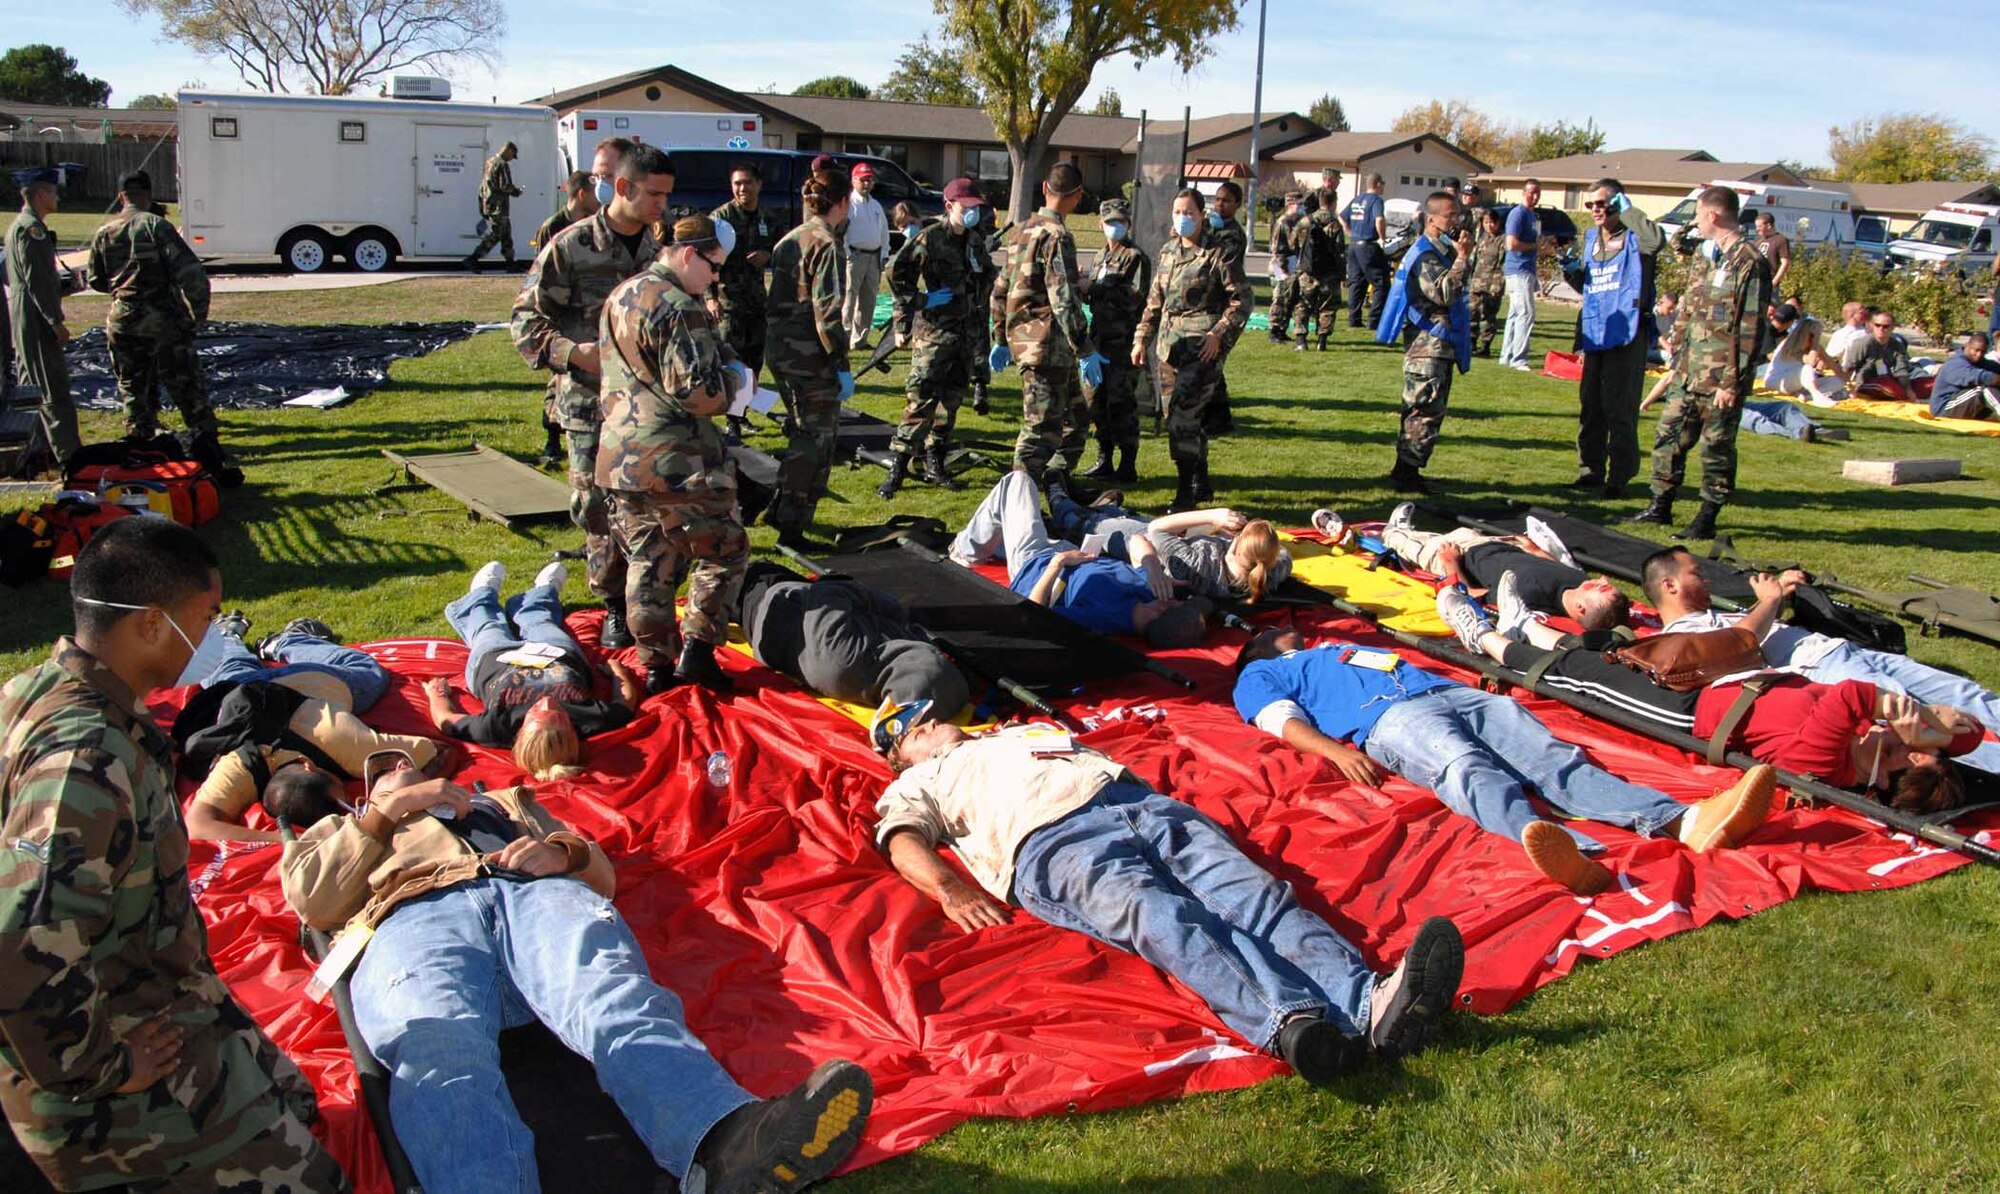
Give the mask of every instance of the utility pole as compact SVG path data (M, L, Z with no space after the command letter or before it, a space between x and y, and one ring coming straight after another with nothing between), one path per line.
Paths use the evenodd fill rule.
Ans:
M1250 175L1246 192L1246 206L1249 212L1249 248L1255 249L1258 214L1257 198L1260 167L1259 157L1261 138L1261 96L1264 68L1266 0L1259 0L1257 47L1253 101L1253 120L1250 144Z

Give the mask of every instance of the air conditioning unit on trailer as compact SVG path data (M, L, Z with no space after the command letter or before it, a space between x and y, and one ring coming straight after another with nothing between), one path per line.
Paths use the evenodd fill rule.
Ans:
M391 97L397 99L448 101L451 97L451 83L445 78L428 76L398 75L391 78Z

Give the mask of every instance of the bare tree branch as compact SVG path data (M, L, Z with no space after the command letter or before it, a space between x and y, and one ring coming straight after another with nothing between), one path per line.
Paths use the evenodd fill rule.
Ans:
M270 91L287 91L287 76L296 75L321 94L349 94L398 71L420 68L444 72L466 59L488 64L498 61L493 48L505 30L506 17L500 0L117 0L126 13L158 15L166 38L230 63L249 86Z

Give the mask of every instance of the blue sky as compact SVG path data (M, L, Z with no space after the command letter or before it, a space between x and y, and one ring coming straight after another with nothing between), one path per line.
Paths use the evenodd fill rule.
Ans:
M1899 31L1892 10L1851 0L1777 1L1742 7L1752 20L1688 14L1685 8L1585 5L1569 0L1447 4L1443 20L1423 28L1394 10L1294 0L1270 0L1264 108L1301 110L1327 90L1340 97L1356 129L1381 129L1412 102L1459 97L1504 120L1597 119L1612 147L1700 147L1725 160L1824 159L1828 126L1884 111L1938 111L2000 141L2000 109L1981 99L1977 68L1945 61L1948 32L1990 25L1990 8L1964 0L1937 0ZM846 73L872 85L884 78L903 47L937 25L928 0L853 0L822 6L743 0L731 6L665 6L645 0L504 1L510 17L497 68L462 67L453 79L459 98L515 100L668 61L734 88L790 87L821 74ZM45 40L62 46L114 87L113 103L198 80L221 90L241 85L227 65L158 41L156 22L129 18L109 0L40 4L10 2L7 44ZM1255 4L1250 0L1240 29L1217 40L1214 56L1189 76L1162 62L1135 71L1128 58L1101 65L1091 92L1115 86L1129 113L1176 114L1188 104L1197 116L1250 109L1256 45ZM808 13L825 14L826 30L809 29ZM551 27L553 9L571 29ZM1603 52L1585 48L1602 34Z

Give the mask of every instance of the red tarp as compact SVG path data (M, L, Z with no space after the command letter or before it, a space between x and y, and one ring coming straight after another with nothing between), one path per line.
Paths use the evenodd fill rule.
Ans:
M685 687L648 702L645 717L591 743L586 778L539 788L555 814L603 844L619 867L618 904L645 947L655 977L682 997L691 1025L737 1080L761 1096L786 1090L823 1057L848 1056L869 1068L879 1093L876 1112L852 1166L911 1150L970 1116L1025 1116L1103 1109L1260 1082L1284 1069L1232 1036L1190 995L1143 962L1016 912L1007 926L967 936L897 877L871 845L872 802L889 777L854 723L732 651L721 656L744 688L726 701ZM1468 941L1463 1007L1495 1014L1577 964L1724 917L1746 916L1808 889L1855 891L1911 884L1964 865L1963 858L1891 836L1844 811L1794 809L1775 815L1746 848L1698 857L1671 843L1598 828L1622 888L1588 901L1539 878L1516 845L1484 833L1401 780L1364 790L1238 720L1228 701L1229 661L1245 636L1225 631L1214 646L1168 657L1201 685L1193 694L1146 675L1067 703L1097 726L1085 737L1161 790L1200 806L1381 966L1399 956L1412 928L1430 914L1451 915ZM365 1191L388 1189L332 1007L304 1000L308 967L275 874L279 850L196 843L190 863L218 967L240 1001L317 1083L331 1148ZM1691 801L1735 775L1542 700L1527 702L1546 723L1614 771ZM368 720L403 733L427 731L420 680L463 672L462 645L416 639L370 646L399 679ZM506 754L476 748L464 779L518 780ZM705 761L718 749L731 755L734 775L725 791L710 788ZM1301 613L1311 632L1368 637L1361 624ZM595 613L572 619L585 642L595 643Z

